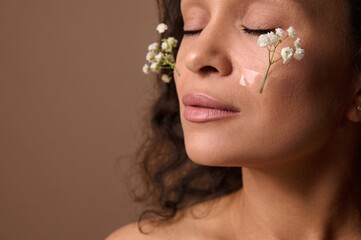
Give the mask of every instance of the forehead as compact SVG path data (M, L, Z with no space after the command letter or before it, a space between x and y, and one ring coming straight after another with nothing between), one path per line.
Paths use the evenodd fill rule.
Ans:
M306 8L311 6L305 2L308 1L325 1L323 0L180 0L182 12L193 7L201 8L205 10L209 13L216 12L222 12L226 14L231 14L234 12L236 15L240 13L245 13L249 7L262 9L263 12L267 9L272 9L274 10L278 8L285 11L288 10L307 12Z
M303 12L305 16L317 21L317 17L318 18L325 15L330 15L337 14L333 16L337 18L341 16L347 16L347 11L345 7L347 6L347 0L286 0L180 0L182 9L186 8L189 6L196 5L200 7L203 7L209 10L210 7L216 7L222 8L226 5L233 6L229 9L246 9L250 5L255 4L259 4L286 9L294 10L298 12Z

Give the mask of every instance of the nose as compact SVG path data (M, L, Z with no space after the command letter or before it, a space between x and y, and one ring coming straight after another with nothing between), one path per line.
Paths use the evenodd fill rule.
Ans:
M232 70L232 63L229 48L226 43L224 31L220 30L218 26L207 26L198 36L194 36L195 38L191 44L186 54L185 61L185 66L191 71L195 73L202 74L218 74L223 77L231 74Z

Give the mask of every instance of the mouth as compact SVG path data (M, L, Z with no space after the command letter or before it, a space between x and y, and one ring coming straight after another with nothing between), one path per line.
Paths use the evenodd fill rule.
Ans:
M240 112L237 108L229 104L223 102L208 95L201 93L189 93L182 96L182 101L185 107L184 113L183 115L185 119L191 122L195 122L199 123L224 119L232 117L238 116Z
M199 105L190 105L188 106L199 108L214 109L216 109L224 111L237 112L226 108L219 108L207 106Z

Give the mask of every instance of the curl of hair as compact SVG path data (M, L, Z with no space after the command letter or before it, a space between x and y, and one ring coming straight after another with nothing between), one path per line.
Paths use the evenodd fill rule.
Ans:
M141 222L145 219L157 219L156 222L166 221L174 218L178 210L195 204L234 192L242 187L242 174L241 167L219 167L201 166L194 163L189 159L185 151L184 140L180 119L179 104L174 81L172 81L168 84L164 84L160 79L161 74L170 73L163 69L156 82L159 95L154 104L151 110L151 131L138 152L138 157L141 161L142 176L145 187L144 194L136 200L147 201L151 204L152 208L143 212L139 218L138 223L138 227L142 233ZM160 21L168 25L168 29L160 38L172 36L180 40L183 36L183 20L180 13L180 0L157 0L160 14ZM347 8L349 13L352 32L351 36L357 47L355 58L355 69L358 73L361 60L361 0L349 0ZM361 195L356 198L361 202Z
M351 29L351 33L350 35L351 39L355 44L356 50L355 52L353 61L354 65L354 71L357 75L361 69L360 70L361 60L361 0L348 0L346 8L349 16L349 20Z

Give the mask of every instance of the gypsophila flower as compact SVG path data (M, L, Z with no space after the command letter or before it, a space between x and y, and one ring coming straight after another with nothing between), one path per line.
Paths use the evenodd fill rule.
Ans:
M171 52L172 51L172 47L167 41L163 41L165 42L162 42L161 47L163 51L167 52Z
M304 56L304 49L298 48L296 48L296 50L293 56L295 59L300 61Z
M258 40L258 45L261 47L266 47L270 45L271 43L270 39L269 38L266 34L262 34L262 36L261 34Z
M164 57L164 60L167 62L174 62L174 56L170 54L166 54Z
M159 64L156 62L155 62L151 64L150 67L151 71L156 72L159 70Z
M167 38L161 39L161 43L156 42L149 45L148 48L148 52L146 56L148 63L143 66L143 71L146 75L151 72L160 73L160 70L166 69L173 70L180 76L175 64L175 60L173 52L173 48L177 47L178 41L173 37L169 37ZM164 33L168 29L167 25L162 23L157 26L157 31L160 33ZM161 76L161 80L166 83L170 83L171 78L170 74L164 74Z
M281 53L276 52L277 47L282 43L289 37L293 38L298 34L291 25L287 30L288 35L284 36L285 31L280 28L276 28L275 33L272 31L266 34L260 35L257 42L260 47L267 47L268 53L268 60L269 64L261 87L258 93L262 93L267 78L269 74L271 65L272 65L281 60L283 60L284 65L291 60L292 56L297 60L301 60L304 57L305 51L299 47L301 47L301 39L297 38L293 43L296 50L290 47L286 47L282 48Z
M163 57L164 59L164 54L161 52L159 53L153 58L158 62L162 61Z
M157 28L157 30L160 34L165 32L168 28L166 24L162 23L161 23L157 26L156 30Z
M165 83L169 83L171 79L170 76L169 76L165 74L164 73L161 77L161 80Z
M276 28L275 31L277 36L282 37L284 34L284 30L280 28Z
M281 55L283 60L283 64L287 63L291 58L293 55L294 51L293 49L289 47L286 47L281 50Z
M265 35L269 38L271 45L276 45L278 43L278 39L277 35L273 32L270 32Z
M156 42L154 43L153 43L148 46L148 50L151 51L158 51L159 49L159 44L160 43Z
M299 48L301 48L301 40L302 39L298 38L294 41L294 45L296 49Z
M147 64L146 63L143 67L143 71L145 74L149 74L151 70L149 65Z
M146 56L146 60L149 62L153 62L155 59L155 53L153 52L148 52Z
M178 41L173 37L169 37L167 40L168 44L172 47L176 47L178 43Z
M291 25L287 30L289 36L293 38L294 37L296 37L297 33L293 27Z

